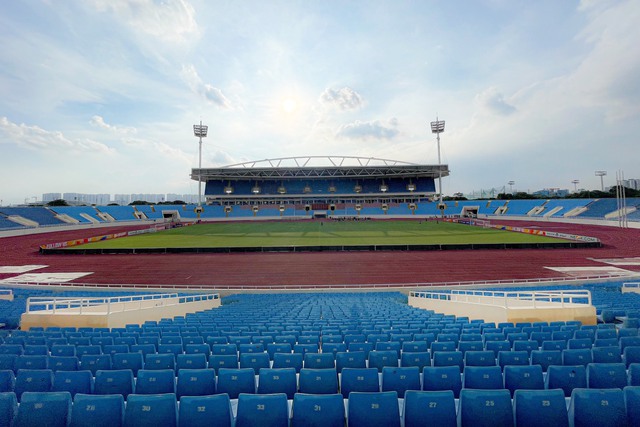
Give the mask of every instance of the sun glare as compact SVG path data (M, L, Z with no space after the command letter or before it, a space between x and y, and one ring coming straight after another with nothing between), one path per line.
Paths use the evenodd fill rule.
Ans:
M296 110L296 105L297 107L296 101L291 98L288 98L283 101L282 107L283 109L286 113L291 113Z

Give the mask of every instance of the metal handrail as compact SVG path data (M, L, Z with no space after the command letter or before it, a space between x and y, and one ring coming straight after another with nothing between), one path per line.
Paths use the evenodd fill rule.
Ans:
M506 308L510 307L509 301L531 301L531 307L536 308L542 303L559 303L562 308L568 305L592 305L592 297L590 290L543 291L489 291L467 290L453 290L449 292L415 291L409 292L412 297L452 301L457 301L475 304L501 306ZM470 297L477 297L486 298L487 302L482 302ZM586 303L576 301L586 299ZM516 306L522 307L521 303Z
M86 313L88 308L93 307L106 306L106 310L107 314L116 312L120 312L144 309L143 304L152 301L158 301L153 307L162 307L179 304L210 300L219 299L219 294L204 294L184 296L180 296L176 293L168 294L132 295L128 296L108 297L65 298L63 297L28 297L26 305L26 313L34 313L45 311L55 314L61 310L77 309L78 314Z

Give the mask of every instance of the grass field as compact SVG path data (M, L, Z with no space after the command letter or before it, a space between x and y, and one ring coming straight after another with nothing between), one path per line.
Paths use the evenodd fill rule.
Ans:
M562 242L562 240L526 234L444 222L422 221L383 220L385 221L321 221L228 222L200 224L153 233L97 242L75 247L75 249L156 248L186 248L243 247L306 246L376 245L483 244L534 243Z

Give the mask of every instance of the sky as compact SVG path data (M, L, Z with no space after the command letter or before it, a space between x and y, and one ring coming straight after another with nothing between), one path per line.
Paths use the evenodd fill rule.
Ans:
M210 130L202 145L202 167L217 167L246 161L295 156L364 156L424 164L438 164L437 143L428 123L439 118L447 123L441 138L442 163L448 164L452 175L443 180L444 194L513 186L513 191L533 191L545 188L600 189L596 170L606 170L605 185L614 185L618 170L628 178L640 178L640 56L638 52L640 8L635 0L462 0L458 1L412 0L395 1L291 0L30 0L4 2L0 21L0 203L17 204L46 193L160 193L197 194L198 182L189 179L191 168L198 166L198 141L191 126L202 121Z

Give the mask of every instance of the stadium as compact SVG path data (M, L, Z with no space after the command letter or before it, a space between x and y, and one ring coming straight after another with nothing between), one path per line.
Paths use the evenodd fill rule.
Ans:
M88 206L0 208L2 279L0 364L2 425L38 425L60 420L61 425L114 425L141 421L164 425L356 426L387 425L478 425L479 420L496 425L526 425L533 416L545 423L604 425L609 421L636 423L640 406L640 306L640 231L637 227L640 199L627 199L624 211L613 199L485 200L443 201L436 190L436 180L449 175L448 165L419 165L383 159L351 157L290 157L191 170L191 178L205 185L203 204L180 205Z

